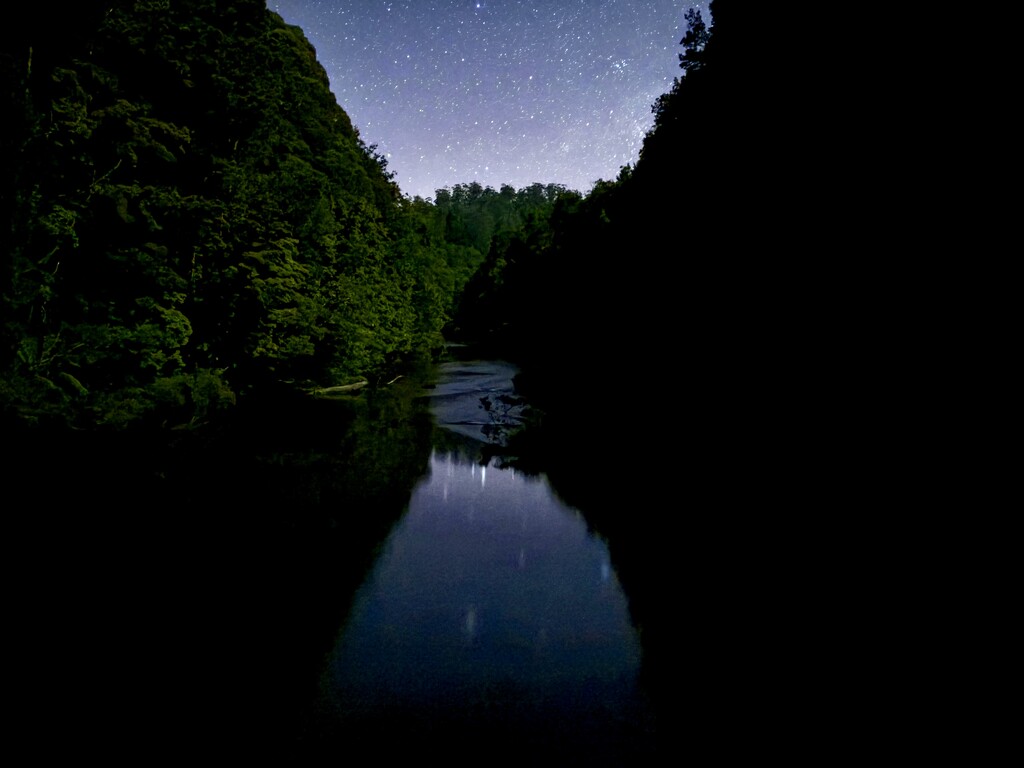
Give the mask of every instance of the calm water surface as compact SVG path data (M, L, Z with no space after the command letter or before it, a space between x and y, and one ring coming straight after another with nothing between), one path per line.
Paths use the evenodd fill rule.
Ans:
M617 764L653 749L653 736L637 681L640 665L640 644L604 541L592 535L580 513L559 501L543 477L528 476L479 457L472 449L501 439L501 427L520 418L510 379L516 370L507 364L470 361L443 365L436 388L427 391L437 424L463 440L458 448L436 446L427 473L412 493L406 514L394 528L354 602L322 677L323 711L346 738L408 738L428 746L487 744L587 759L590 764Z

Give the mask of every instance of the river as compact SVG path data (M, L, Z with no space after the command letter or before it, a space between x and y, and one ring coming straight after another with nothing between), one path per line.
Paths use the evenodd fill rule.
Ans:
M462 750L477 751L480 761L499 755L567 760L590 765L627 765L653 754L653 720L638 680L642 649L605 542L591 532L581 514L558 499L544 477L522 474L491 454L520 419L524 405L513 388L514 367L504 362L468 360L441 364L435 384L425 391L438 431L426 474L413 489L407 510L390 533L357 593L322 672L318 726L306 742L320 754L327 743L379 750L396 737L415 751L458 754Z

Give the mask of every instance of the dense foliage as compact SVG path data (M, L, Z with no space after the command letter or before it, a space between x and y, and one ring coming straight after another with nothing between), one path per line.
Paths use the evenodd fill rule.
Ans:
M410 347L426 319L414 316L411 298L424 289L389 249L389 228L397 217L397 190L330 95L324 73L302 33L266 11L264 2L199 2L118 2L41 67L33 39L10 64L23 119L4 155L13 173L6 207L12 238L4 253L3 400L22 416L57 416L80 425L133 423L152 412L186 421L202 417L265 377L354 376Z
M82 4L61 20L30 13L23 33L5 40L2 70L8 107L2 150L4 164L0 394L6 416L34 423L56 421L82 427L197 423L271 381L324 386L383 375L409 356L438 349L459 292L490 248L491 236L520 226L532 191L480 189L478 185L438 191L438 204L403 197L374 146L367 146L331 93L325 72L300 28L287 25L260 0L242 2L143 0Z

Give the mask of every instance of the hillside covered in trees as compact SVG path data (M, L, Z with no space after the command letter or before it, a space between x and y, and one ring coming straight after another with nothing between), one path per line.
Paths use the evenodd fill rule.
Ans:
M196 425L267 387L326 387L389 378L409 359L438 351L465 286L500 233L521 230L545 212L564 189L541 185L496 191L473 183L440 191L434 203L404 198L374 146L367 145L331 93L325 72L301 29L288 25L261 0L83 3L51 19L41 7L30 11L24 27L8 26L0 66L7 107L0 150L5 170L0 208L3 216L0 340L0 399L6 419L25 424L64 424L79 428Z

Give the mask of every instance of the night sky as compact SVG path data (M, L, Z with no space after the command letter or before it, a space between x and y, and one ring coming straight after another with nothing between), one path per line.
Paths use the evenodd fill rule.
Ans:
M267 0L267 7L303 29L327 72L334 95L359 130L363 141L384 155L404 194L432 199L437 189L475 181L498 190L505 183L519 189L536 182L561 184L586 194L598 179L615 180L622 166L635 161L645 134L652 124L651 106L682 72L678 65L679 42L685 30L684 12L695 5L710 23L705 0L343 0Z

